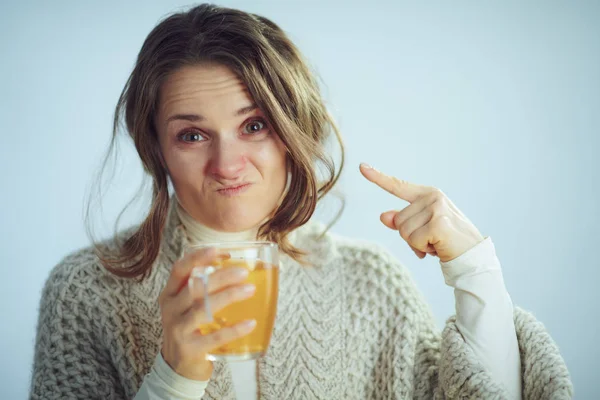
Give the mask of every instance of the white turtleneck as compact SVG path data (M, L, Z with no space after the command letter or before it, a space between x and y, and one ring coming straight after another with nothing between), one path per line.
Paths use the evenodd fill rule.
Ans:
M258 231L258 228L254 228L246 231L238 232L223 232L214 230L197 221L177 202L177 213L185 229L189 241L192 245L197 243L208 242L231 242L252 240L256 240Z
M521 399L520 358L513 318L513 306L509 295L505 288L499 260L496 256L494 246L489 237L482 242L456 259L446 263L440 263L447 284L455 289L457 326L465 341L471 348L485 367L499 383L506 388L514 399ZM188 379L179 375L169 367L159 352L156 358L154 366L146 377L134 400L176 400L201 399L209 381L197 381ZM212 230L193 219L182 207L178 206L177 211L186 231L190 243L256 240L257 229L236 233L228 233ZM229 363L236 392L238 399L256 399L257 380L255 361Z
M195 381L181 376L171 369L159 352L156 358L155 363L134 400L199 399L203 396L208 381ZM257 240L258 228L240 232L223 232L212 229L194 219L181 205L177 202L177 213L185 229L188 240L191 245L201 243L214 242L229 242ZM233 362L229 364L238 398L244 399L253 397L257 390L257 381L255 361L245 361L243 362Z

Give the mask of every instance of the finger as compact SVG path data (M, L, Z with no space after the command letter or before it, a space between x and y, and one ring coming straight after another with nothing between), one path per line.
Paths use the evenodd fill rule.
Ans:
M408 242L416 249L423 252L428 253L435 251L436 238L433 235L432 224L428 223L414 231L410 236Z
M229 305L249 298L253 296L256 290L255 284L246 284L234 286L212 294L209 297L208 307L213 315ZM182 329L186 332L192 332L197 329L202 324L210 322L207 317L207 310L203 301L196 301L193 305L183 316L182 323Z
M395 230L399 230L394 226L396 226L394 222L394 218L398 212L393 210L382 214L381 219L384 224L389 228ZM438 256L433 246L429 246L427 252L423 252L415 248L409 244L414 253L420 258L424 258L428 254L434 256Z
M421 197L413 203L401 210L393 210L382 213L380 217L381 222L389 228L397 230L406 220L420 212L435 202L437 198L434 192Z
M397 210L391 210L386 212L385 212L380 215L380 221L387 227L393 230L397 230L397 229L394 223L394 219L396 215L401 211Z
M418 255L418 253L424 253L425 255L428 254L432 256L437 256L437 251L436 253L435 247L430 244L428 244L427 247L427 251L425 252L423 252L411 246L410 246L413 251Z
M425 186L412 183L385 174L364 163L360 165L360 170L364 177L390 193L402 199L412 203L422 196L430 192L431 188Z
M207 266L214 262L219 252L213 248L207 248L186 254L183 258L174 263L171 269L171 273L163 291L164 296L173 296L181 290L183 285L187 283L187 280L193 268L197 266Z
M400 235L409 245L418 257L422 259L426 256L426 254L436 255L435 249L428 243L423 251L419 244L415 247L412 241L412 234L429 223L433 215L433 211L427 207L424 210L400 224L394 220L394 223L399 226L399 231Z
M411 242L411 235L417 230L427 225L433 215L433 211L429 208L425 208L425 209L409 218L401 223L397 221L400 215L399 213L394 219L394 223L397 227L401 237L409 243L409 245L413 246L419 250L426 252L426 250L420 248Z
M238 284L247 279L249 274L249 270L242 267L237 267L219 268L208 275L207 280L208 287L205 287L203 271L206 269L201 267L197 267L193 269L188 281L188 289L191 289L193 297L197 299L203 298L206 292L210 294L218 291L230 286Z
M216 348L224 345L247 335L253 331L256 326L256 320L246 320L232 326L222 328L210 334L206 335L196 334L193 340L193 344L202 352L207 352Z
M399 212L394 218L394 223L397 229L405 223L409 219L422 212L426 209L432 204L436 201L436 197L432 191L430 193L421 197Z
M175 315L181 315L186 313L193 305L195 301L203 299L205 291L204 284L201 278L194 276L195 268L189 278L189 284L184 287L180 292L170 299L165 306L165 311ZM213 293L230 286L236 285L247 279L249 272L246 268L236 267L222 268L211 274L208 280L208 293Z
M427 254L423 252L414 248L415 247L410 246L414 253L421 259L423 259L426 255Z

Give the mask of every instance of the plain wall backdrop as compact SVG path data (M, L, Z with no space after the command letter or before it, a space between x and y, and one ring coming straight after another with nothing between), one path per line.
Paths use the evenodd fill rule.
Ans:
M322 79L325 98L342 131L347 148L347 165L339 188L346 197L346 210L332 231L382 243L408 266L433 309L440 327L454 311L453 290L445 285L437 259L418 260L398 235L384 227L378 220L380 212L408 205L367 182L357 172L361 160L400 178L441 188L478 228L494 240L512 302L534 313L544 323L561 350L573 377L577 399L593 398L597 391L600 267L596 253L600 241L598 212L600 99L600 2L474 2L420 3L394 2L224 1L219 3L268 16L288 32ZM11 399L27 398L41 288L51 268L68 253L89 244L82 222L83 201L110 138L113 109L144 39L162 17L187 5L176 1L98 2L64 1L4 2L0 6L1 143L0 147L1 283L0 398ZM107 223L98 236L109 235L111 223L141 179L141 170L132 146L123 141L121 166L104 204ZM322 219L332 217L338 204L333 198L318 211ZM140 217L134 211L127 221Z

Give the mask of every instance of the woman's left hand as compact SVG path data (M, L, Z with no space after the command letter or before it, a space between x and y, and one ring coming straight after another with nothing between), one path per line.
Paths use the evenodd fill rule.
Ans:
M484 239L480 232L462 213L442 191L436 188L411 183L386 175L375 169L365 164L361 164L360 169L365 178L392 194L410 203L407 207L400 211L395 210L384 212L380 218L383 224L391 229L398 230L401 236L409 245L419 258L424 258L427 254L438 256L443 263L456 258L472 248Z

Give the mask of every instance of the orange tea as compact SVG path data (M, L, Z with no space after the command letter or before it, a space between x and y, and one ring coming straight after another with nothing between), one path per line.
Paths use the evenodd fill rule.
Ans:
M256 291L252 297L229 305L213 315L213 322L201 325L199 329L202 334L208 334L216 331L223 327L231 326L248 319L255 319L257 323L253 331L249 334L243 337L218 348L211 350L208 358L214 360L218 358L235 359L239 360L256 358L264 355L268 347L275 318L278 293L278 267L258 260L235 258L231 258L214 262L215 268L243 267L249 270L249 275L245 282L256 285Z

